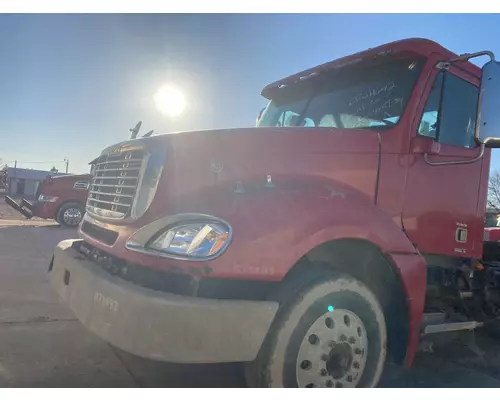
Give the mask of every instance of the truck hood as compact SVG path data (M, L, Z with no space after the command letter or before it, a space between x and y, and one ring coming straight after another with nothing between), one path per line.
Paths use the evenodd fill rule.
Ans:
M359 192L373 200L379 159L380 135L373 130L361 129L295 128L251 128L202 131L167 134L138 139L152 152L163 152L165 159L163 169L151 208L170 213L199 211L208 213L213 211L214 202L221 206L223 199L230 206L233 194L241 190L249 192L273 185L288 186L309 184L315 181L329 187L335 186ZM224 197L223 193L232 195Z
M74 184L79 181L90 182L92 176L88 174L82 174L80 175L59 175L46 178L40 186L37 193L37 198L39 194L50 195L56 195L54 196L68 195L74 191Z
M208 150L215 150L233 152L243 151L245 153L256 151L260 154L270 152L305 151L315 151L319 149L323 152L336 153L355 153L378 152L378 135L376 131L365 129L348 129L291 127L279 128L253 127L247 128L193 131L189 132L168 133L145 138L136 139L142 141L149 147L168 145L174 146L174 150L188 146L193 150L201 151ZM328 144L328 148L324 148L325 144Z

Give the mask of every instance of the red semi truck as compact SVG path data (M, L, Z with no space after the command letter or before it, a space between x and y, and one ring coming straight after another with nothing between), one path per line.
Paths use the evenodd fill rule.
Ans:
M261 93L270 101L254 128L187 132L129 140L104 149L91 183L84 219L79 228L80 239L59 242L49 267L53 287L88 329L116 347L146 358L181 363L244 362L249 385L263 387L376 387L387 359L411 367L420 341L437 333L487 328L500 315L499 267L483 260L483 234L491 151L500 144L500 66L490 51L458 56L431 40L409 39L390 43L321 65L268 85ZM481 69L468 60L483 55L492 58Z
M19 203L8 195L5 198L6 203L24 216L29 219L36 217L44 219L53 219L61 225L67 227L76 227L81 221L85 212L85 207L91 175L89 174L83 174L81 175L72 175L48 176L40 185L34 202L23 198Z

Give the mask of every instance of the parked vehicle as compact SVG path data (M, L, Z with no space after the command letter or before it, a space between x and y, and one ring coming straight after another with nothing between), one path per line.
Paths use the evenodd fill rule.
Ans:
M116 347L149 359L186 363L245 362L249 385L288 387L376 387L387 358L410 368L420 342L441 333L488 328L500 316L499 267L483 260L483 238L491 149L500 146L500 66L489 51L459 56L430 40L408 39L373 48L296 74L264 87L262 94L270 101L254 128L204 131L161 135L121 142L104 150L92 180L84 218L79 229L81 239L63 241L57 246L50 266L52 285L86 328ZM468 60L481 55L492 58L481 69Z
M48 176L40 185L37 194L36 201L32 201L22 198L19 203L10 196L5 197L6 203L24 216L29 219L36 217L46 219L54 219L61 225L67 227L76 227L81 221L85 212L85 207L91 175L89 174L81 175L64 175Z
M483 258L491 261L500 260L500 216L497 210L491 209L487 209L485 215L484 241L483 250Z

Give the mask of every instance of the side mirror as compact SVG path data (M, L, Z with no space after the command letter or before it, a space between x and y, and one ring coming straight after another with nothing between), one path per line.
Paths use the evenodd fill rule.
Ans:
M482 77L478 104L478 108L475 137L477 142L484 145L489 148L500 148L500 63L493 58L482 67Z
M256 122L256 124L258 124L266 108L267 107L265 107L261 109L258 115Z

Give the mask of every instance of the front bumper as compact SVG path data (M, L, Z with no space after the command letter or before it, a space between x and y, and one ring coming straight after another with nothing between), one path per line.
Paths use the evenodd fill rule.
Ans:
M13 199L9 196L5 196L5 203L28 219L32 219L35 208L36 203L32 203L23 198L20 204L18 203Z
M56 247L51 267L51 281L54 288L84 326L95 334L111 344L130 353L153 360L187 363L243 362L253 360L256 356L278 309L278 303L261 301L207 299L169 294L144 288L108 274L97 265L89 261L71 247L75 240L65 240Z

